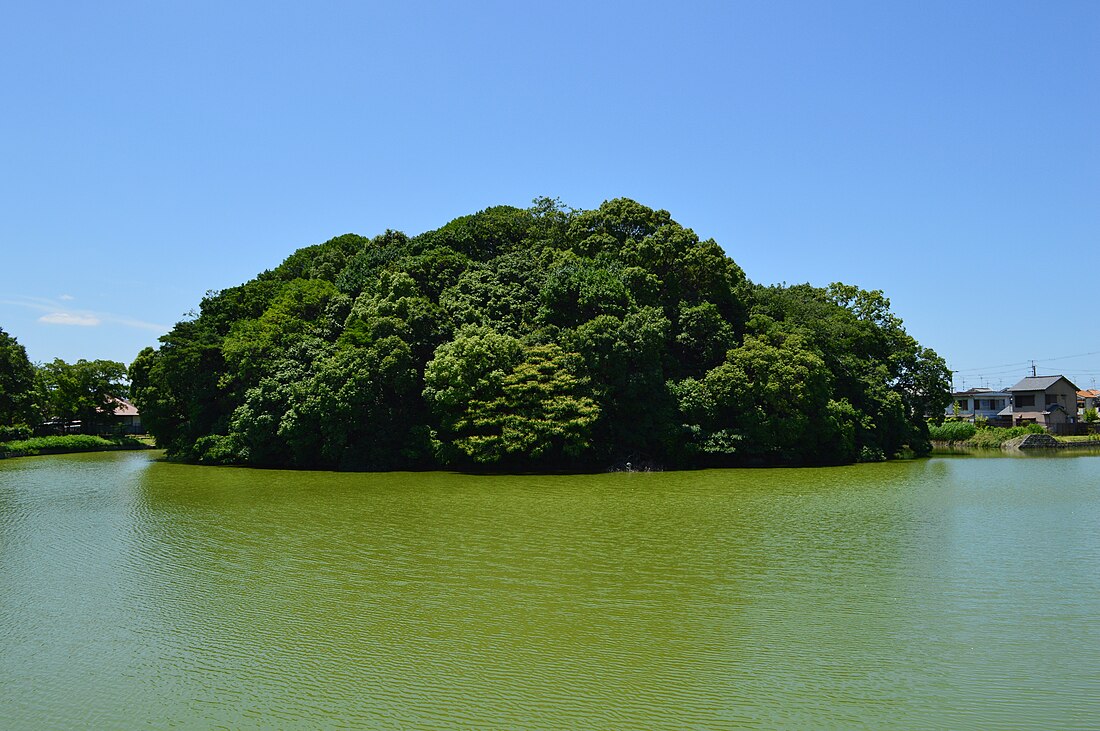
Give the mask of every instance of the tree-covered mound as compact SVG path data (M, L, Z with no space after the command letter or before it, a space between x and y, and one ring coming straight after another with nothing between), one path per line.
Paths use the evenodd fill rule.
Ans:
M942 412L949 399L949 374L942 359L908 335L881 292L840 285L755 286L713 240L702 240L661 211L619 198L590 211L574 211L544 198L528 209L501 206L470 215L413 238L392 230L372 239L349 234L297 251L277 267L240 286L207 294L196 317L179 323L131 365L132 394L150 431L173 457L200 463L367 470L437 467L519 469L589 469L621 465L674 467L738 464L833 464L890 457L908 449L920 454L930 449L925 414Z

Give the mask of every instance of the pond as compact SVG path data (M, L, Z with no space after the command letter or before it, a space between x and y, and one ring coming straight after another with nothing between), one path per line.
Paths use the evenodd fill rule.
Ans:
M374 728L378 729L1085 728L1100 723L1100 456L980 459L949 457L838 468L541 476L478 476L443 473L337 474L194 467L158 461L158 453L124 452L0 460L0 716L9 728Z

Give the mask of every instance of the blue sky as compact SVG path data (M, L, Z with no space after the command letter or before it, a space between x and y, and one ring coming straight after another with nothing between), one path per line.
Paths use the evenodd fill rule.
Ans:
M205 291L240 284L299 248L348 231L370 236L391 228L414 234L494 204L524 205L543 194L584 209L621 195L671 212L675 220L720 243L757 283L842 281L885 292L915 338L938 351L970 386L1012 384L1034 359L1040 372L1064 372L1083 387L1100 383L1100 350L1094 332L1100 212L1100 3L966 2L879 3L870 2L506 3L30 3L8 4L0 21L0 326L24 343L32 360L106 358L127 362L196 305Z

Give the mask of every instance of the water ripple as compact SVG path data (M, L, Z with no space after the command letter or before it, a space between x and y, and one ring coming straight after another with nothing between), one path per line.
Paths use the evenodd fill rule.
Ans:
M197 468L150 461L150 456L113 454L0 462L0 716L22 727L533 728L1089 728L1100 713L1100 501L1095 460L938 460L823 470L726 471L563 477L482 477L430 474L353 475Z

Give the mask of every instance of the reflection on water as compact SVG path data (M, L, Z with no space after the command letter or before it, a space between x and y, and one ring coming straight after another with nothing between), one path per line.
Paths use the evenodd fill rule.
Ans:
M0 716L18 727L73 727L624 728L1084 728L1100 715L1100 459L942 459L812 470L748 470L572 476L465 476L442 473L365 475L200 468L152 461L146 452L0 461Z

